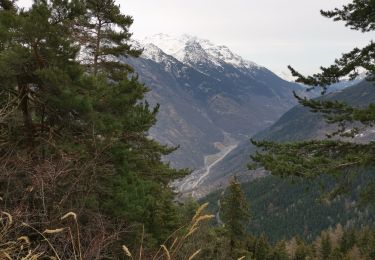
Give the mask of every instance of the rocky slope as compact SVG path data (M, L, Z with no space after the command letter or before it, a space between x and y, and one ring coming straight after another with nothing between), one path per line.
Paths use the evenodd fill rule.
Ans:
M291 91L303 89L300 85L283 80L267 69L252 62L246 60L235 54L228 47L215 45L208 41L185 35L177 38L161 34L140 41L136 44L144 48L143 57L136 59L128 59L124 61L131 64L139 74L141 79L151 90L146 98L151 104L160 103L161 107L157 124L151 131L151 136L163 143L175 146L180 144L180 149L165 159L170 161L172 166L194 168L201 171L208 167L206 157L220 153L222 146L227 148L249 139L249 137L271 125L285 112L296 104Z

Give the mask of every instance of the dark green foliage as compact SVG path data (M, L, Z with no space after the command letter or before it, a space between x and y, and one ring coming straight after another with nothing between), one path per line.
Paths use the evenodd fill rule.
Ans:
M81 44L85 47L84 52L83 62L88 65L89 70L95 75L99 73L106 72L111 79L118 80L126 77L127 72L131 72L134 70L129 66L119 61L118 57L137 57L141 54L141 50L134 49L129 42L131 35L129 28L133 22L133 17L122 14L118 5L116 5L114 0L88 0L86 3L87 10L84 18L81 19L77 29L76 34Z
M334 260L342 260L348 258L341 252L340 252L339 248L337 248L331 253L333 254L331 254L329 259Z
M336 21L345 21L347 26L354 30L360 30L363 32L367 32L371 31L375 29L375 20L374 16L375 8L375 1L371 0L354 0L353 2L346 5L341 9L336 8L332 11L321 11L322 15L323 15L329 18L333 18L335 22Z
M250 210L244 194L241 189L241 185L235 177L233 177L221 201L222 207L220 211L224 222L225 223L225 227L228 231L230 239L230 251L232 252L236 249L241 247L241 242L245 238L247 226L249 222L250 216Z
M231 257L229 249L229 244L228 233L226 229L218 227L219 228L211 227L203 233L203 240L206 244L202 250L202 254L201 254L199 259L230 259Z
M262 260L266 260L270 251L270 246L268 242L268 240L266 236L262 234L262 235L256 238L254 242L253 247L250 251L253 252L254 258L257 259Z
M337 131L331 134L327 133L327 138L338 137L342 139L304 141L291 143L278 143L267 141L253 141L254 144L262 149L251 157L255 164L251 167L263 166L273 174L281 176L293 176L312 177L323 174L345 174L349 172L355 173L364 168L370 168L374 166L375 147L374 142L358 143L343 138L354 138L364 130L375 125L375 106L372 99L369 104L359 104L353 105L346 102L334 100L301 98L295 94L301 105L308 108L313 112L323 114L327 123L338 127ZM352 79L358 76L358 68L363 68L367 70L368 80L373 78L375 71L374 62L375 44L372 42L362 49L356 48L335 61L335 64L327 68L321 67L322 72L314 75L305 77L289 66L293 75L297 77L297 81L315 87L321 87L323 95L330 84L338 82L341 77L348 75ZM353 29L365 32L374 30L375 1L354 0L353 2L346 5L341 9L335 9L334 11L322 12L323 15L338 21L342 20ZM342 193L346 189L340 184L332 193ZM371 194L370 185L365 192ZM370 96L372 94L364 93L364 95Z
M75 6L70 6L57 15L53 11L53 7L42 3L34 4L32 9L28 11L1 11L1 55L0 59L1 95L0 99L2 106L18 107L22 116L22 123L24 134L24 138L20 140L31 149L37 145L42 138L48 138L48 135L61 135L61 125L66 125L65 129L74 128L79 131L75 122L77 114L88 110L86 97L76 92L82 87L81 75L82 71L77 62L73 60L78 51L72 39L70 29L67 25L73 21L71 14L76 12ZM12 126L8 133L10 138L19 138L16 133L22 128L19 123L9 116L8 121Z
M346 253L354 246L355 242L355 232L352 230L345 230L343 236L341 240L340 247L341 252Z
M155 123L158 106L152 109L144 99L147 88L140 83L130 67L120 61L121 57L138 56L141 51L133 49L129 42L131 35L128 30L133 18L122 14L113 1L79 1L54 0L50 1L35 1L29 10L18 9L11 1L2 1L0 12L0 156L1 160L0 193L10 211L20 208L26 211L21 214L32 217L34 223L51 223L70 210L77 213L85 234L85 245L107 239L112 233L119 232L116 238L124 240L124 227L134 227L135 237L140 237L141 225L145 227L145 236L157 246L173 231L182 225L179 207L173 202L174 194L168 185L172 179L184 176L187 172L172 169L160 159L176 149L160 145L149 137L147 132ZM128 245L138 243L132 240Z
M323 260L328 259L329 259L332 252L332 246L330 238L328 234L326 234L322 236L320 246L321 249L320 254Z
M4 10L9 10L14 9L15 5L14 7L14 2L10 0L1 0L0 3L0 7Z
M268 259L279 260L288 260L289 258L286 248L286 244L285 241L279 241L273 248L272 252L269 257Z
M367 206L374 202L375 194L375 181L370 181L362 190L360 195L361 197L361 204L365 206Z
M330 140L318 141L308 141L293 143L276 143L268 141L262 141L258 142L253 140L253 144L263 148L263 152L257 152L250 157L255 161L269 170L275 175L286 177L287 176L314 177L326 173L339 173L348 167L367 167L371 166L375 159L375 149L372 143L368 144L359 144L347 142Z
M348 75L352 78L355 78L358 74L357 68L361 67L367 70L370 77L374 75L374 58L375 44L372 42L362 49L356 48L352 51L342 56L341 58L336 60L334 65L326 68L321 68L322 72L309 77L305 77L289 66L291 71L294 76L298 77L297 81L312 86L320 86L325 90L328 85L338 82L340 77ZM354 0L346 5L344 5L341 9L337 8L332 11L321 11L321 14L326 17L331 18L335 21L344 21L348 27L354 30L359 30L363 32L372 32L375 28L375 21L374 17L375 9L375 0Z
M312 247L307 244L301 237L297 237L295 238L296 244L296 246L294 255L292 259L295 260L303 260L308 259L312 257L314 252L313 251Z
M357 208L359 198L359 194L353 191L343 196L338 194L335 199L327 199L332 195L331 193L337 182L341 182L329 176L320 177L313 180L294 178L292 180L279 178L274 176L269 176L252 182L242 184L242 188L248 201L251 202L251 209L252 217L248 227L248 233L259 236L264 232L273 244L282 239L290 239L294 236L299 235L303 237L306 241L311 241L323 231L333 225L340 223L345 226L346 224L356 227L367 225L372 226L375 220L375 211L371 208ZM364 173L357 178L352 180L349 190L354 190L366 183L371 181L372 174ZM214 207L221 192L207 196L206 200ZM217 208L212 208L212 212L216 212Z
M307 233L300 236L293 236L285 240L277 241L269 244L267 236L263 234L254 236L248 233L244 235L237 245L237 246L232 252L230 246L231 234L226 227L208 227L197 234L194 240L187 244L186 248L199 247L204 244L202 250L197 259L213 259L217 260L245 258L241 259L265 259L269 260L308 259L327 259L331 260L368 259L373 259L373 251L375 240L375 233L374 229L369 227L355 228L354 222L350 222L343 228L340 224L333 228L332 226L324 230L318 235L306 240L307 234L311 234L309 230L306 230ZM291 228L297 218L293 216L285 218L290 218ZM275 226L282 226L282 223L277 223L269 230L276 230ZM306 213L306 215L312 215L311 212L298 211ZM262 213L265 218L269 218L266 214ZM293 194L298 197L299 193Z
M366 107L363 106L366 104L361 104L361 106L355 107L347 103L340 101L336 100L316 99L311 100L306 98L301 98L297 96L296 97L303 106L309 107L311 112L319 112L323 114L326 122L329 124L334 124L338 126L338 130L331 134L327 134L327 137L332 137L338 135L342 137L349 137L353 138L362 130L373 125L375 121L375 105L371 103ZM361 127L357 126L352 126L355 122L359 123ZM353 129L347 130L347 129L351 125Z

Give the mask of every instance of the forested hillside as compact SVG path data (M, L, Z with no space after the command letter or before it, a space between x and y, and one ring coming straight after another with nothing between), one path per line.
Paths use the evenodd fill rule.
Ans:
M302 237L306 240L310 241L314 239L323 231L339 224L347 228L357 228L364 225L373 226L375 222L375 209L365 207L361 202L360 194L357 191L347 196L339 196L332 200L328 199L330 195L329 191L333 188L334 180L327 177L315 181L295 180L287 180L272 176L268 176L251 182L242 184L242 189L245 194L246 199L251 206L252 217L247 229L249 233L260 235L265 234L272 242L276 242L280 240L288 240L296 236ZM222 199L222 191L211 194L201 201L210 203L212 212L220 212L217 201ZM372 171L370 176L363 174L359 180L355 181L352 185L358 187L374 180L375 176Z
M123 254L121 244L136 245L140 236L147 237L147 242L150 247L161 244L171 233L182 225L183 217L179 207L173 202L174 194L168 185L172 180L184 176L186 172L173 169L161 161L161 157L173 151L173 148L163 146L150 139L147 132L155 123L158 106L152 107L143 99L148 90L139 80L131 67L118 61L120 56L138 57L142 51L130 46L129 40L131 36L128 30L133 21L131 17L121 13L114 1L35 1L30 9L19 8L13 1L0 1L0 103L0 140L0 191L3 226L1 240L8 236L14 237L14 241L23 236L35 251L28 251L24 244L0 252L2 258L27 258L48 255L61 259L77 258L86 259L121 258Z

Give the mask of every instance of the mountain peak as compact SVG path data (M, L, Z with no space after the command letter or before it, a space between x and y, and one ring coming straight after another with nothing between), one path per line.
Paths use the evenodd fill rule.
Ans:
M174 56L177 53L185 47L187 40L185 37L173 37L167 34L160 33L152 36L147 37L140 41L144 44L153 44L157 46L167 54Z
M158 47L154 44L152 43L148 43L143 46L144 48L144 50L142 54L145 58L153 60L157 62L160 62L162 58L163 54L163 51Z
M182 62L198 62L211 63L221 67L224 64L229 64L238 68L245 69L259 69L261 67L255 63L244 59L240 56L232 52L227 46L221 45L216 45L208 40L199 38L188 34L184 34L178 37L174 37L167 34L160 33L149 37L144 38L141 42L144 44L152 44L158 47L165 53L172 56Z

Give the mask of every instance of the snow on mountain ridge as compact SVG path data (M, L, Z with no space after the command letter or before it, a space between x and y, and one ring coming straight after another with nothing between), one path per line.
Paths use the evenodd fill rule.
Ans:
M229 64L231 64L237 67L244 67L248 69L255 68L260 68L260 66L255 63L251 61L248 61L244 59L240 56L232 52L227 46L221 45L217 46L211 43L210 41L206 40L199 40L198 38L198 41L203 48L212 56Z
M199 64L197 65L207 64L211 64L217 67L222 67L221 61L217 59L208 53L198 41L188 41L186 44L184 49L178 52L176 56L181 59L185 63L189 64L193 66Z
M185 34L179 37L173 37L166 34L157 34L153 36L144 38L141 42L145 44L153 44L158 47L164 52L182 62L191 61L199 62L201 60L207 62L209 61L213 63L217 66L221 66L222 63L230 64L238 68L253 69L258 69L262 67L255 63L244 59L240 56L232 52L228 47L221 45L216 45L209 41ZM197 49L197 53L191 52ZM199 44L202 49L197 48Z
M153 60L156 62L161 62L162 60L162 50L155 45L151 43L144 45L144 49L143 54L142 52L143 57Z
M176 53L182 49L184 48L186 41L181 38L178 38L172 37L166 34L157 34L149 37L145 37L141 42L145 44L150 43L154 44L164 51L166 53L170 55Z

